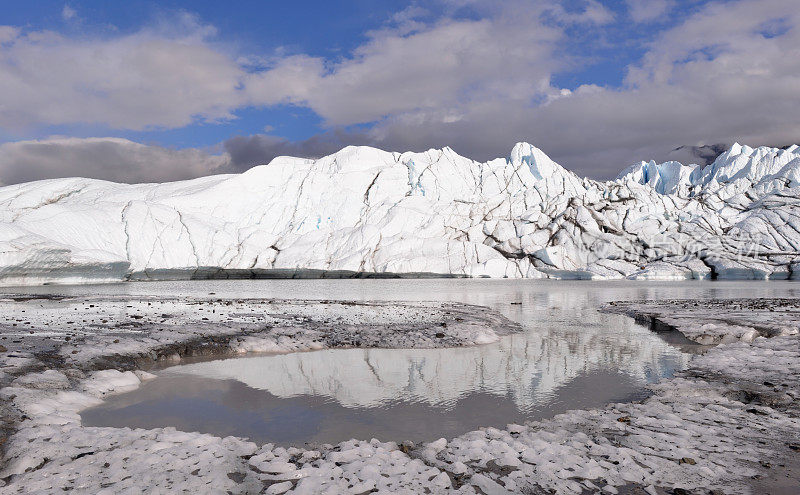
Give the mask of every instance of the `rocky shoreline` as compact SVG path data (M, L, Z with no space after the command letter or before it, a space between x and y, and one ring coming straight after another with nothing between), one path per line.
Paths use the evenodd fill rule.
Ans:
M800 442L800 339L795 332L800 322L794 300L780 299L646 302L609 304L603 309L679 330L692 340L705 342L709 336L722 344L694 357L688 369L675 378L653 386L653 396L639 403L613 404L605 408L569 412L544 421L479 430L421 445L356 440L300 450L166 428L146 430L82 427L79 410L98 403L108 394L132 390L149 377L149 367L191 356L258 351L287 352L336 347L449 347L487 343L519 330L517 325L487 308L453 303L371 303L261 299L174 299L135 297L72 298L14 295L0 300L0 387L3 455L0 492L9 493L77 491L99 493L169 490L244 493L365 493L369 492L448 493L709 493L774 492L797 485Z

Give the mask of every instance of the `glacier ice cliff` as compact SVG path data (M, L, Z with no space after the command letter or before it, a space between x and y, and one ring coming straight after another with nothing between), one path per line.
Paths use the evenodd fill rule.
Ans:
M350 147L317 160L282 157L238 175L220 175L173 183L132 185L80 178L45 180L0 188L0 285L218 276L256 276L416 274L504 277L671 279L706 278L792 279L800 251L800 146L783 149L734 145L708 166L645 162L633 165L612 181L586 180L563 168L529 143L518 143L507 157L481 163L462 157L449 148L418 153L391 153L368 147Z

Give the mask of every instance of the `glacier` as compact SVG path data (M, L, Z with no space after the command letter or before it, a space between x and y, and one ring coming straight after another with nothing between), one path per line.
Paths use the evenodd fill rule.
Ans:
M795 279L800 246L800 148L751 147L735 144L708 166L641 162L623 171L614 181L580 178L528 143L517 143L508 157L478 163L449 149L396 153L368 147L349 147L320 159L281 157L245 172L162 184L125 184L82 178L44 180L0 188L0 285L17 285L211 277L308 276L447 276L594 279Z

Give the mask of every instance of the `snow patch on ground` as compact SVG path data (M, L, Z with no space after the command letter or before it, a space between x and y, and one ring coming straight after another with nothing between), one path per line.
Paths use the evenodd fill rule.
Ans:
M800 331L800 299L771 299L711 300L696 301L692 300L636 301L614 302L604 307L608 311L627 314L656 330L678 330L688 338L698 343L706 345L740 341L751 342L758 337L771 337L797 335Z

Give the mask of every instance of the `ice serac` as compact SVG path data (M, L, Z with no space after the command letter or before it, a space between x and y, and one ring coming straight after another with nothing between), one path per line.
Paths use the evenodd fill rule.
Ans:
M642 162L625 169L616 180L603 182L580 178L528 143L517 143L508 157L480 163L461 156L449 148L418 153L392 153L368 147L350 147L318 160L282 157L238 175L221 175L173 183L128 185L88 179L46 180L0 188L0 282L5 285L89 281L217 276L337 276L359 274L440 274L469 276L578 278L583 279L792 278L800 256L800 148L753 148L736 144L707 166Z

